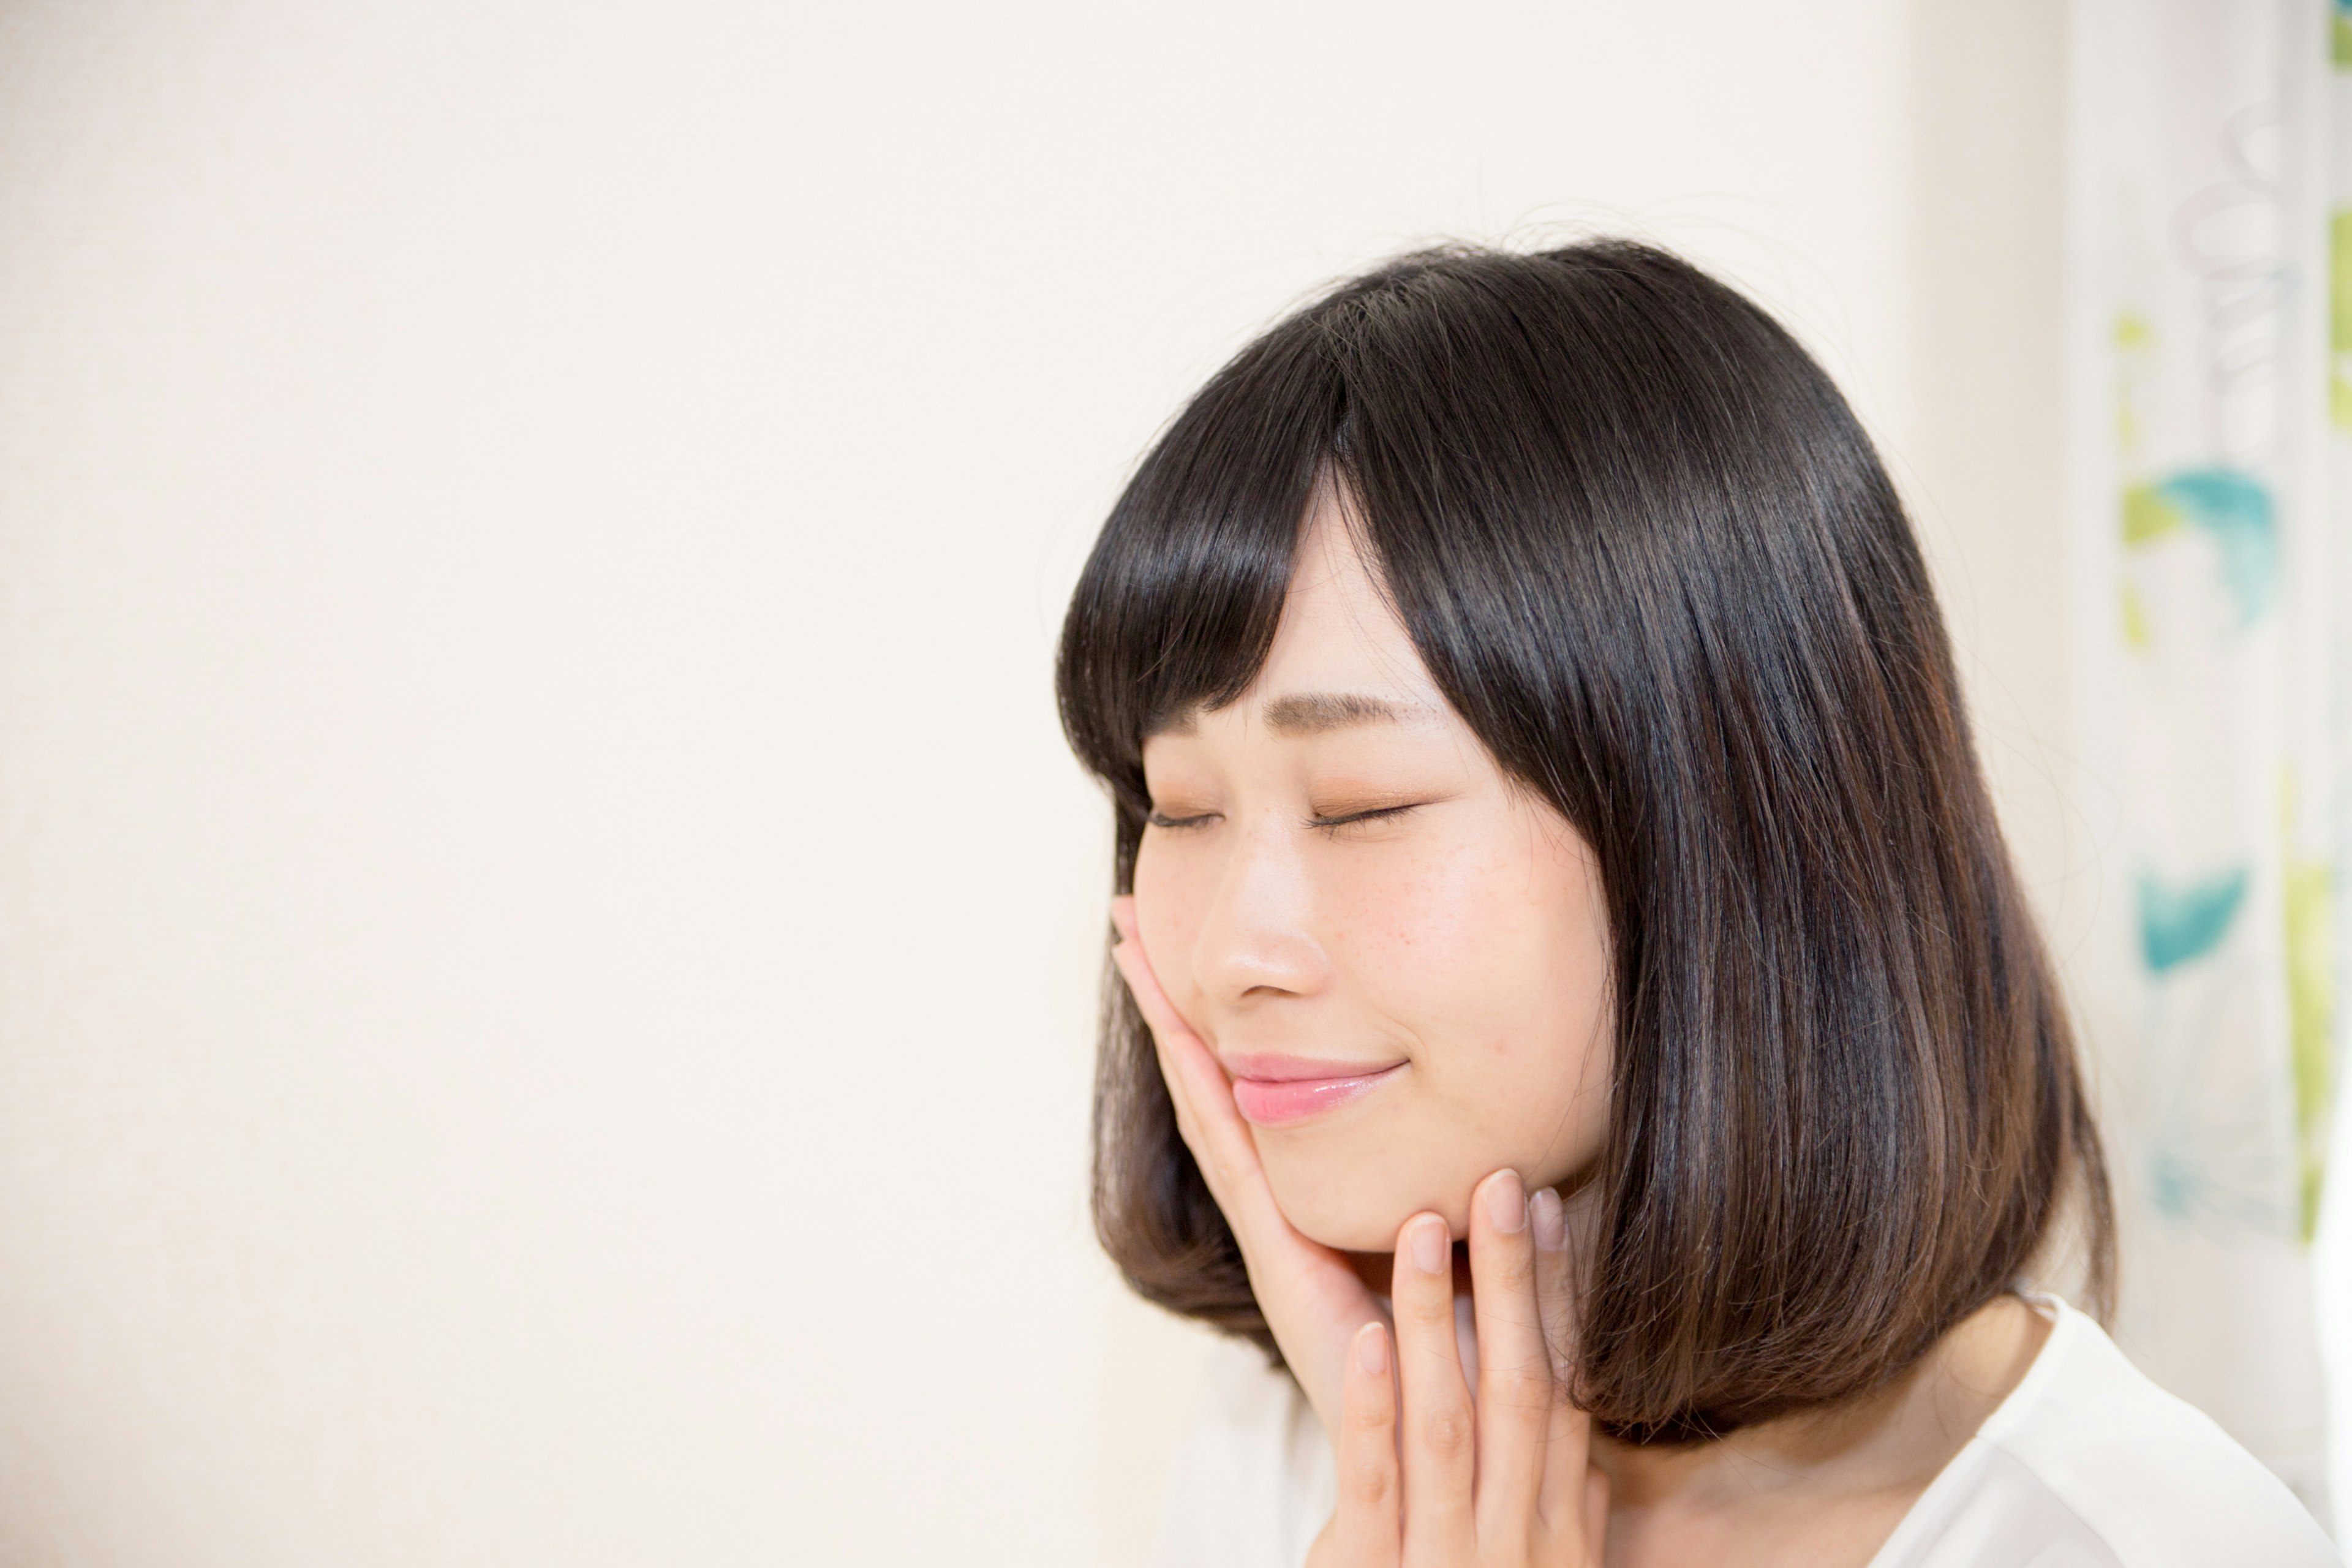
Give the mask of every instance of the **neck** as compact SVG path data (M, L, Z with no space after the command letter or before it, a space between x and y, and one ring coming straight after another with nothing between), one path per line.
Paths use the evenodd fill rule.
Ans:
M1887 1385L1864 1395L1754 1425L1718 1439L1680 1445L1634 1445L1596 1435L1592 1460L1611 1479L1611 1563L1707 1561L1707 1553L1736 1540L1757 1561L1779 1558L1773 1539L1786 1527L1794 1562L1864 1563L1926 1487L2021 1382L2051 1332L2052 1321L2017 1296L2002 1296L1985 1305L1944 1335L1916 1365ZM1569 1194L1570 1257L1589 1257L1596 1218L1591 1187ZM1352 1255L1368 1286L1385 1296L1392 1261L1387 1254ZM1465 1295L1471 1287L1465 1260L1457 1256L1455 1287Z
M1885 1388L1834 1405L1763 1422L1717 1440L1683 1445L1636 1445L1596 1437L1593 1462L1611 1476L1612 1562L1679 1561L1685 1542L1737 1527L1751 1541L1778 1534L1781 1524L1801 1525L1813 1563L1867 1562L1918 1496L2021 1380L2047 1338L2052 1323L2020 1298L2005 1295L1984 1306L1946 1334L1916 1366Z

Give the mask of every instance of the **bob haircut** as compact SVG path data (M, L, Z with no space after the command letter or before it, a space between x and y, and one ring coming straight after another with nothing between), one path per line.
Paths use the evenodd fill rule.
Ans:
M1527 255L1454 247L1403 256L1297 310L1238 353L1166 428L1118 499L1082 574L1060 638L1056 687L1067 740L1114 801L1117 889L1129 891L1147 810L1143 740L1173 718L1239 699L1268 655L1313 487L1341 481L1369 559L1433 680L1507 774L1558 809L1596 852L1612 936L1615 1068L1575 1392L1607 1429L1636 1441L1690 1439L1881 1387L1975 1309L2022 1282L2075 1191L2092 1302L2105 1314L2114 1267L2111 1199L2061 994L1990 807L1927 570L1895 493L1863 429L1824 372L1758 306L1667 252L1605 239ZM1096 1077L1093 1207L1101 1243L1141 1296L1274 1350L1233 1235L1179 1134L1145 1024L1110 975Z

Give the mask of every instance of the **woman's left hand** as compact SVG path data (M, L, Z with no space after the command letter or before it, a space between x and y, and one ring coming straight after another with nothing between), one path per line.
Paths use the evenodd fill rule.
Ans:
M1561 1205L1556 1194L1543 1190L1531 1205L1514 1172L1490 1175L1472 1195L1469 1247L1478 1350L1475 1403L1464 1373L1454 1326L1451 1237L1444 1218L1430 1212L1412 1216L1398 1233L1392 1279L1396 1353L1381 1323L1365 1324L1349 1348L1338 1456L1338 1506L1307 1558L1312 1568L1601 1568L1608 1504L1607 1477L1590 1466L1590 1419L1568 1396L1572 1312Z

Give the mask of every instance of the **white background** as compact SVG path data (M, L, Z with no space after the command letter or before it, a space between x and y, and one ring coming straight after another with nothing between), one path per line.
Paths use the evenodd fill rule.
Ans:
M1087 1082L1108 873L1108 814L1059 744L1048 679L1059 609L1104 506L1161 420L1245 335L1313 285L1410 241L1633 232L1675 246L1748 287L1816 346L1882 438L1937 560L2019 854L2065 949L2091 855L2068 803L2058 354L2061 8L2043 0L1503 5L325 5L76 0L0 10L0 1561L101 1565L1139 1562L1202 1342L1119 1294L1084 1218Z

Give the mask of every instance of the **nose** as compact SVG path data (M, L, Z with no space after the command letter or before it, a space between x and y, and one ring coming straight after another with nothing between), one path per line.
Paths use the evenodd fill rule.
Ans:
M1223 865L1197 934L1193 958L1194 982L1215 1002L1232 1006L1282 996L1305 996L1320 990L1328 976L1328 958L1313 928L1313 890L1307 865L1277 820L1263 820L1238 838Z

